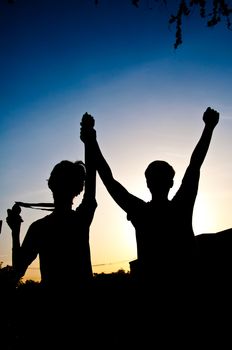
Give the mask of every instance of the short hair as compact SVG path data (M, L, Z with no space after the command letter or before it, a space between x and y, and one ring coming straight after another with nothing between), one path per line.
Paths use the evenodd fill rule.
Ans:
M167 179L173 179L175 175L175 172L173 168L170 164L165 161L160 160L156 160L156 161L151 162L148 166L145 171L145 176L147 181L148 180L155 176L163 177Z
M73 192L77 194L80 192L80 188L83 188L86 174L86 170L85 165L82 161L78 160L79 161L72 162L68 160L62 160L62 161L55 165L52 171L48 180L48 185L52 192L53 191L59 188L64 187L68 185L69 188L73 190Z

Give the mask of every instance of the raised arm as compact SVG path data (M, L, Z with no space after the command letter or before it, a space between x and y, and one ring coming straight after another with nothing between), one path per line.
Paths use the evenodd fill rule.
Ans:
M114 179L113 174L111 170L100 149L99 145L97 141L96 132L94 128L87 125L84 128L82 125L81 132L81 139L91 148L91 152L95 158L97 170L101 179L109 193L115 201L123 210L127 211L130 204L132 200L136 200L137 198L128 192L119 182Z
M198 171L202 165L208 150L211 140L214 129L217 124L219 120L219 113L215 110L209 107L208 107L204 113L203 116L203 120L205 124L202 134L191 156L190 162L190 166L196 168Z
M83 133L81 133L81 140L83 141L85 149L84 150L84 154L86 170L85 188L84 195L84 200L89 201L95 200L96 192L96 160L95 151L93 147L91 145L91 139L89 143L88 141L87 143L87 138L85 138ZM86 129L90 130L93 129L94 125L94 119L90 114L86 113L85 113L82 118L81 123L81 130L86 130Z
M11 230L12 238L12 265L15 269L17 265L19 260L20 254L20 234L21 224L23 220L20 214L21 213L21 209L19 205L18 204L14 204L12 208L7 210L7 214L6 221Z

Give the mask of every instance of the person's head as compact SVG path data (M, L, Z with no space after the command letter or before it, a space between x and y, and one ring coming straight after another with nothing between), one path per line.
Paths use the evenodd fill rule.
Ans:
M164 161L160 160L156 160L156 161L151 162L148 166L145 171L145 175L147 184L147 186L152 194L161 194L168 195L168 193L170 189L173 185L173 181L175 173L175 172L172 166L168 163Z
M72 162L67 160L63 160L54 166L52 171L48 180L48 186L51 190L53 194L54 199L71 200L78 195L83 191L86 173L85 165L82 161L78 161Z

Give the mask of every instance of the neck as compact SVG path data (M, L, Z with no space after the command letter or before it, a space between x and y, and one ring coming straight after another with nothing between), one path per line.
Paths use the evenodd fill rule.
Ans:
M153 193L152 196L152 202L163 202L168 201L168 195L165 193Z
M65 202L65 201L54 200L55 211L64 212L66 212L72 210L72 203L73 205L72 201Z

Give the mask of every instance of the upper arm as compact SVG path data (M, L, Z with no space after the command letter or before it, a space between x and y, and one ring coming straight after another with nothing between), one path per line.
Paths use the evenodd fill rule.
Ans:
M200 177L200 169L197 167L192 166L191 162L190 164L187 168L183 178L182 181L181 185L179 189L174 197L175 199L182 198L188 201L192 201L194 203L198 190L199 181Z
M20 250L20 260L19 258L20 264L20 268L24 270L26 270L29 265L34 261L37 256L38 252L38 243L37 224L36 226L34 222L29 228L22 243Z
M135 202L139 200L136 196L132 195L131 193L127 191L125 187L120 184L119 182L112 178L111 182L105 183L105 185L109 193L116 203L126 212L128 212L132 204L133 206Z

